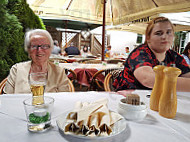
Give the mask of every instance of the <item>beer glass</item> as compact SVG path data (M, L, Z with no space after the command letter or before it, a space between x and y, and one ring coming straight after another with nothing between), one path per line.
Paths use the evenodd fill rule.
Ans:
M44 103L44 93L47 80L47 73L39 72L35 73L30 73L29 76L29 83L30 87L33 97L33 99L32 104L35 105L40 105Z

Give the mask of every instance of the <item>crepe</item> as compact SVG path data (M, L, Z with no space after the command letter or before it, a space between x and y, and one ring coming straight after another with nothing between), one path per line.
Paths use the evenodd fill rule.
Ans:
M104 98L105 99L102 99L92 103L86 102L78 102L76 103L74 108L73 111L68 114L65 126L65 131L64 129L65 134L71 134L71 133L79 135L92 136L106 136L111 134L112 130L111 125L112 125L123 117L120 115L116 113L112 112L110 112L107 106L108 100Z

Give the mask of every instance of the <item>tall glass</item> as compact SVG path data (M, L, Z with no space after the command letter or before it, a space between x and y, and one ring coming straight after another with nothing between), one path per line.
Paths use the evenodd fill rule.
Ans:
M29 76L29 82L32 94L33 94L33 99L32 104L35 105L40 105L44 103L44 94L45 88L47 81L47 73L39 72L35 73L30 73Z

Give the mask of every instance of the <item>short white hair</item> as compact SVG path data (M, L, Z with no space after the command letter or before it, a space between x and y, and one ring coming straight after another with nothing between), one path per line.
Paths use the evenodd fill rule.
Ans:
M53 46L53 41L52 37L48 31L47 30L39 29L34 29L27 31L25 35L24 47L26 52L28 52L28 50L30 47L30 40L31 36L36 35L41 35L45 36L49 39L50 43L50 48L53 48L54 44Z

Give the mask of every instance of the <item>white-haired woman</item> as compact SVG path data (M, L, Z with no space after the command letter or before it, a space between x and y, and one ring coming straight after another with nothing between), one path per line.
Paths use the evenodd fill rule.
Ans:
M4 93L30 93L30 88L28 82L28 77L29 73L42 72L47 73L47 83L46 87L45 92L62 92L71 90L69 88L68 79L63 68L59 67L48 61L51 51L53 47L53 41L51 36L48 31L40 29L35 29L27 32L25 36L25 49L28 53L28 54L31 59L31 61L24 62L18 63L12 66L10 70L10 74L9 74L7 82L4 88Z

